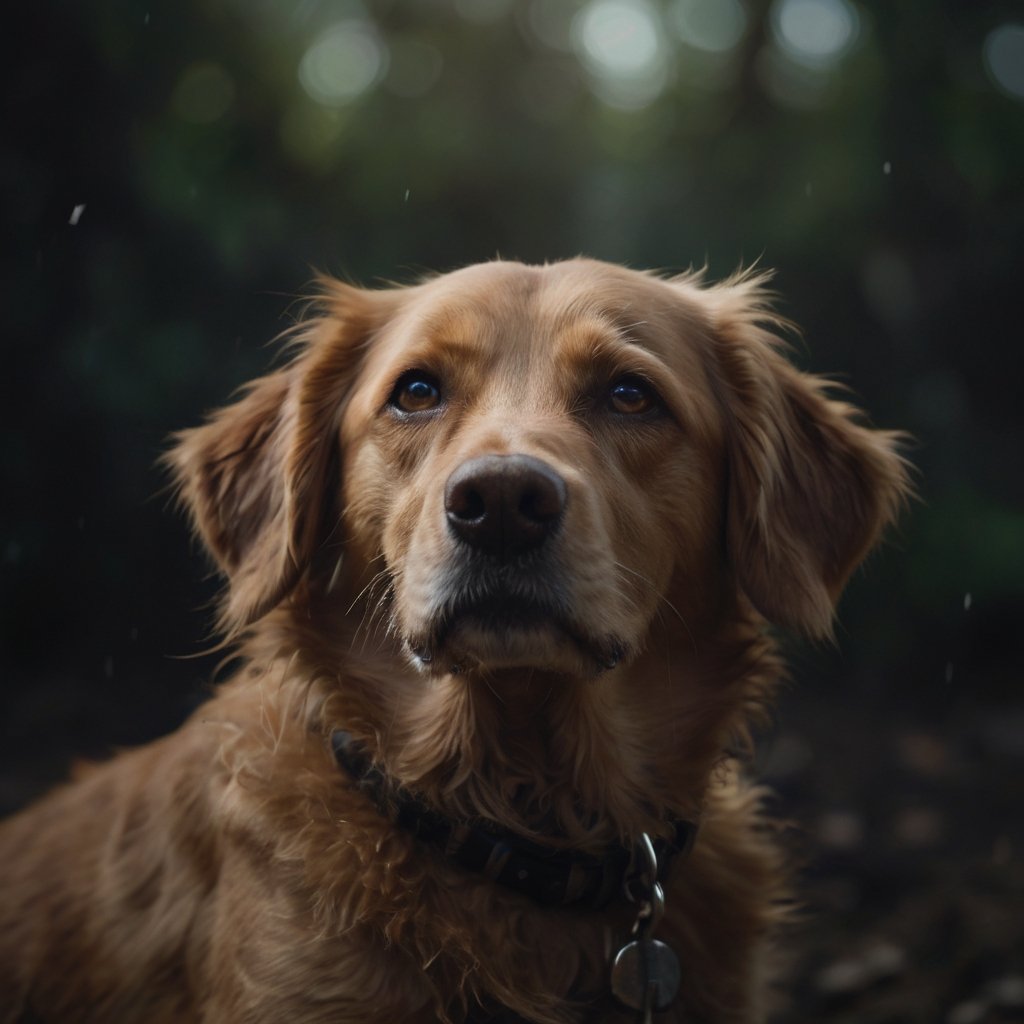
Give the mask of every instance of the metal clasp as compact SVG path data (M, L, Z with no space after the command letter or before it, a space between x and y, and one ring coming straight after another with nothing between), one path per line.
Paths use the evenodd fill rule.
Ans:
M613 962L610 981L613 994L624 1007L637 1011L642 1024L652 1024L654 1013L668 1008L677 995L681 979L678 959L668 945L649 937L666 911L664 893L658 879L657 857L649 835L641 834L635 846L632 864L623 884L625 898L637 906L637 915L632 930L633 939L619 950Z
M641 833L635 844L632 863L623 885L624 894L628 901L638 906L637 917L632 929L632 934L645 936L654 930L664 913L665 907L664 891L658 880L658 862L652 841L647 833Z

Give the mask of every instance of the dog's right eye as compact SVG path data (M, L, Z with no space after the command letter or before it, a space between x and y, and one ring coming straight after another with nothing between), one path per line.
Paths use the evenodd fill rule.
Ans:
M441 396L439 387L435 379L429 374L423 371L413 370L402 375L397 381L389 399L389 405L403 412L410 413L430 411L440 404Z
M655 412L660 406L658 395L650 384L636 376L628 375L614 382L609 391L608 403L611 409L622 416L638 416Z

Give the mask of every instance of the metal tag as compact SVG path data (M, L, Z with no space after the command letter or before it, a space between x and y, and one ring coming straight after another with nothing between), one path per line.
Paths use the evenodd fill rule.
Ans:
M672 949L658 940L642 938L630 942L619 951L615 958L611 972L611 988L614 995L625 1007L641 1012L660 1011L668 1008L678 993L681 977L679 961Z

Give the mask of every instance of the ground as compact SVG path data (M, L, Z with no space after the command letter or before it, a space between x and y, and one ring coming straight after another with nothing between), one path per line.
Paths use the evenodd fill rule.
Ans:
M828 692L794 694L782 702L775 733L762 744L762 773L778 794L774 810L791 823L786 836L803 865L799 885L802 908L790 939L794 956L785 985L794 1004L778 1023L829 1022L833 1024L992 1024L1024 1018L1024 705L1000 701L987 705L952 702L936 714L933 700L894 711L886 701L831 686Z

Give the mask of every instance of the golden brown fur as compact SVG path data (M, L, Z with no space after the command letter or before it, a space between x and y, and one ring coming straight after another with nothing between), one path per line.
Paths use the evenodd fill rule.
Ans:
M328 746L334 728L351 730L392 777L451 818L480 818L581 851L664 831L673 817L701 823L693 853L674 865L660 937L676 949L684 970L681 994L664 1021L750 1022L763 1019L772 931L787 896L784 870L752 788L730 760L769 701L780 670L765 622L826 637L840 588L895 514L907 487L894 435L869 429L818 380L795 371L782 356L760 278L747 275L708 288L694 275L672 280L578 259L540 268L496 261L404 288L369 291L329 282L318 313L296 338L294 358L200 427L180 434L169 459L197 531L228 580L221 625L244 654L244 668L172 736L94 768L0 829L0 1021L436 1021L440 1020L633 1021L607 994L608 946L626 938L634 911L621 899L605 911L549 909L463 870L393 826L344 777ZM446 488L457 469L487 456L526 456L563 481L565 503L539 548L493 571L455 535ZM445 605L478 587L500 601L524 588L566 614L549 622L479 619ZM396 408L396 382L409 370L428 373L442 396L427 412ZM658 393L622 410L608 396L623 379Z

